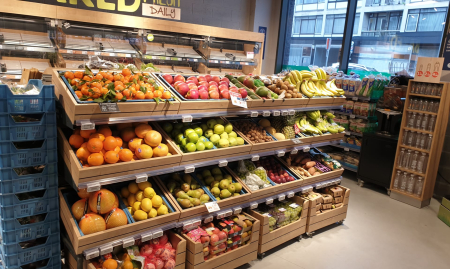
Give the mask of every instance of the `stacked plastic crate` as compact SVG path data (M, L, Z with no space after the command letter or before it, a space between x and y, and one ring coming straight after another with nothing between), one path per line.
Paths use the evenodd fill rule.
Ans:
M0 85L0 238L0 269L21 268L61 268L58 190L56 124L54 86L50 85L43 86L41 80L31 80L29 82L41 90L37 95L18 94L14 95L7 85Z

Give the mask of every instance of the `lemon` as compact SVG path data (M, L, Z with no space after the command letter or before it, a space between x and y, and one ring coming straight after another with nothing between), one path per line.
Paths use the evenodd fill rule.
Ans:
M141 209L141 202L136 202L133 204L133 208L136 212L137 211Z
M147 181L139 183L138 184L138 188L143 191L144 189L148 187L152 187L151 183Z
M127 199L128 203L129 206L133 206L136 201L136 199L134 195L130 195Z
M143 197L144 199L143 191L138 191L135 195L136 200L138 201L142 201Z
M156 194L153 188L149 187L148 187L144 189L144 197L152 199Z
M149 213L152 208L152 200L151 200L148 198L144 198L141 202L141 209L146 212Z
M163 215L168 214L168 209L166 205L162 205L157 209L157 213L158 217L159 215Z
M162 201L163 202L161 197L159 195L155 195L152 199L151 202L152 200L153 207L158 208L162 205Z
M141 210L137 210L134 214L133 216L136 221L146 220L148 217L147 213Z
M121 194L123 198L129 198L127 197L131 194L130 193L128 189L129 188L123 187L121 190Z
M149 218L153 218L157 216L157 210L153 208L151 208L150 213L149 211L148 216Z
M130 193L135 194L139 191L138 185L134 182L132 182L128 185L128 189Z
M131 215L133 215L134 211L135 210L131 207L127 207L128 210Z

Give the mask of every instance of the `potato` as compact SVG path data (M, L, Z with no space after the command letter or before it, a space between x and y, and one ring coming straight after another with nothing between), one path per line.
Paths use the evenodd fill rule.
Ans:
M300 163L301 165L305 165L306 163L311 161L311 158L307 157L307 158L302 159Z
M311 175L315 175L314 174L316 171L314 167L312 167L308 169L308 171Z
M308 167L308 169L315 166L316 164L316 162L314 161L309 161L311 162L307 162L305 165L307 169Z
M316 172L312 175L315 176L322 174L319 172Z

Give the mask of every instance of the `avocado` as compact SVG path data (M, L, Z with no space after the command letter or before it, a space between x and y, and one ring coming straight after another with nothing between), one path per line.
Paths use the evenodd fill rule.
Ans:
M269 89L264 86L263 86L261 87L260 87L256 90L256 94L262 97L267 97L269 93Z
M243 83L244 79L245 80L247 76L239 76L238 79L239 82Z

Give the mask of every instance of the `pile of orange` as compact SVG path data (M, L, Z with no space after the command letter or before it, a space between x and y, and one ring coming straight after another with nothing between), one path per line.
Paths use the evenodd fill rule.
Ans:
M76 155L84 167L97 166L105 164L113 164L119 162L128 162L143 159L168 156L171 155L166 144L162 143L162 137L160 133L152 128L148 123L125 123L116 125L113 131L109 126L101 126L97 129L89 130L84 130L76 129L69 139L69 143L76 151Z
M72 86L78 98L83 101L93 101L95 100L99 102L116 101L123 101L137 99L170 99L172 96L170 92L164 90L164 87L158 86L153 78L152 79L148 73L139 73L141 72L132 73L130 69L125 68L119 73L107 72L101 71L96 74L95 75L88 70L86 72L76 71L77 72L65 71L64 76Z

